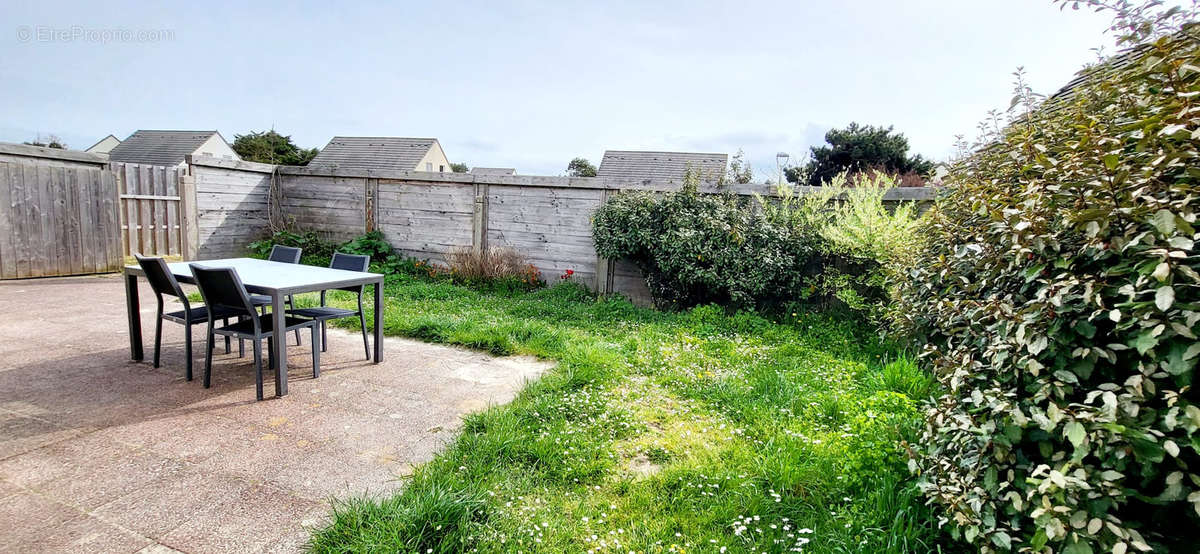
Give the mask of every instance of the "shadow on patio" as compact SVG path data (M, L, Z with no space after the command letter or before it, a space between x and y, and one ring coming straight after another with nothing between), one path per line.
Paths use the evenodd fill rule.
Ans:
M297 550L303 546L309 526L322 523L332 498L393 491L416 464L429 460L460 426L462 414L511 399L523 382L547 369L548 364L525 358L494 358L467 350L387 338L385 362L375 366L362 359L361 337L330 328L329 349L322 357L322 377L312 380L308 345L289 348L290 395L255 403L253 365L218 346L211 390L201 387L203 329L196 330L197 381L183 380L182 326L165 324L162 368L129 360L122 282L114 276L2 282L0 286L0 312L11 314L0 326L0 525L8 530L0 539L0 551L128 551L166 547L189 552ZM144 289L142 299L147 358L152 358L153 297Z

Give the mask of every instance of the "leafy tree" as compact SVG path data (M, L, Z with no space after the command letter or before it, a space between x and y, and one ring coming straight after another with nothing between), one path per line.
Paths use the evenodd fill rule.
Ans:
M453 173L467 173L470 169L467 164L463 163L451 163L450 167Z
M919 155L908 156L909 143L903 134L894 131L892 126L884 127L852 123L844 129L832 129L825 134L826 145L811 148L811 160L801 168L789 168L786 174L789 181L819 186L842 172L854 173L869 170L878 170L890 174L901 174L916 173L923 176L929 176L935 164Z
M284 165L305 165L315 157L318 152L316 148L305 149L297 147L288 136L281 135L273 130L261 132L252 132L242 135L236 135L232 148L243 160L264 163Z
M50 148L55 149L67 149L66 143L56 135L52 134L47 137L46 142L42 142L40 134L34 141L25 141L24 144L33 146Z
M590 162L586 158L578 157L570 161L567 168L568 171L568 175L576 177L597 177L597 168Z

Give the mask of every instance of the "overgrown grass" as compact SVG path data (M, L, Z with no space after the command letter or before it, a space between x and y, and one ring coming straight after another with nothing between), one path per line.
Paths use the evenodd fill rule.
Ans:
M530 293L491 293L394 274L385 285L385 333L477 348L499 355L528 354L558 361L556 368L524 389L512 403L469 416L459 439L446 451L417 471L394 496L380 501L360 499L337 504L332 524L314 532L311 547L317 552L589 552L785 552L926 552L939 548L935 524L908 480L900 441L911 437L920 420L917 401L931 393L932 383L913 362L878 341L869 329L828 315L803 315L781 323L706 306L677 314L640 309L621 299L599 299L570 283Z

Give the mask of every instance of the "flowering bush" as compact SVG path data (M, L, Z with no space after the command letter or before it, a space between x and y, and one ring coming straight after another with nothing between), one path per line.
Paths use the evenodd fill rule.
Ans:
M949 177L950 192L933 211L926 249L919 256L897 310L899 317L925 345L925 354L947 391L932 408L912 465L929 500L944 510L943 520L957 535L983 551L1004 550L1082 552L1193 551L1200 524L1200 399L1193 384L1200 347L1196 335L1200 314L1200 258L1196 251L1196 205L1200 184L1200 76L1197 28L1147 42L1122 64L1098 66L1099 75L1068 99L1021 115L999 136L986 136L979 150L956 166ZM1155 23L1128 21L1130 30L1149 30Z

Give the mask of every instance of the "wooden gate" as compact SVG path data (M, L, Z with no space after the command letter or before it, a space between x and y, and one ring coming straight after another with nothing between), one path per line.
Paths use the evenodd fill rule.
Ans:
M131 256L135 253L146 255L188 258L187 221L185 215L188 211L180 191L180 178L183 171L177 167L172 167L119 163L110 163L112 173L120 199L121 231L121 243L123 256Z
M43 149L5 144L0 150L0 278L6 279L108 272L118 270L122 262L116 188L102 158L76 152L47 152Z

